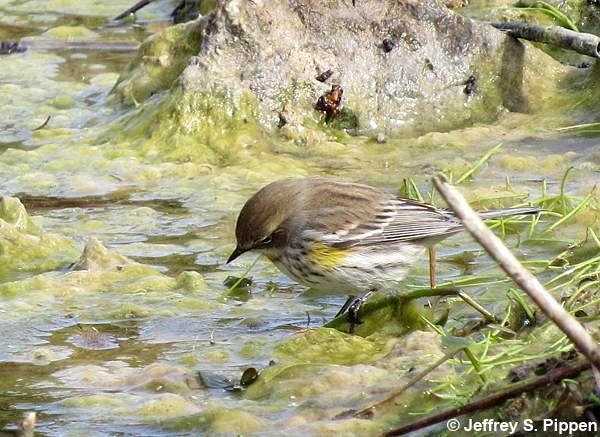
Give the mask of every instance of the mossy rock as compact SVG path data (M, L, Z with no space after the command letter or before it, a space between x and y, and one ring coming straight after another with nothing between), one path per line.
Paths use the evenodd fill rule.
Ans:
M18 272L39 272L53 270L71 263L77 259L78 250L75 243L71 240L54 234L46 233L33 223L19 199L3 196L0 200L0 278L13 275Z
M170 88L188 63L189 57L197 53L202 40L200 29L192 23L186 23L173 26L148 38L141 46L136 56L121 75L113 90L120 98L123 103L134 106L159 92Z

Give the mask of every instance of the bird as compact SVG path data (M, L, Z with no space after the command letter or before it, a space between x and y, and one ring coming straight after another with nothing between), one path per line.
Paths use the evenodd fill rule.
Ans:
M335 294L344 294L349 296L336 317L347 311L352 330L357 320L359 306L374 292L389 287L403 279L411 267L427 249L446 238L463 230L463 225L453 212L422 202L397 196L391 193L366 185L338 181L322 177L306 177L294 179L283 179L272 182L262 188L247 200L239 213L235 228L236 246L226 262L231 262L246 252L258 252L266 256L281 272L305 286ZM533 206L478 211L478 215L484 219L539 213L541 208Z

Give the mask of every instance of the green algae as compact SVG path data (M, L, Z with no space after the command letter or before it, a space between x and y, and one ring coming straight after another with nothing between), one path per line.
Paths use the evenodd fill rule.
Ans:
M222 166L237 161L249 147L258 148L257 139L261 138L262 128L257 124L254 99L247 94L237 99L224 89L216 89L185 94L180 87L175 87L168 97L150 103L141 108L139 113L129 117L110 129L115 132L124 129L127 135L143 139L138 144L138 150L143 156L152 157L159 156L163 159L180 163L193 162L216 164Z
M278 345L275 352L277 358L287 361L298 361L310 363L322 363L353 364L373 361L385 354L390 346L385 343L381 344L355 335L349 335L334 329L325 328L310 330L306 333Z
M51 28L42 35L53 38L70 40L93 39L99 36L94 32L87 28L83 26L58 26L60 27Z
M39 272L51 270L67 265L75 260L78 251L75 243L63 237L44 232L32 222L19 199L8 197L1 197L0 202L0 277L8 277L18 272Z
M124 393L114 393L109 395L92 395L73 398L67 398L60 401L60 405L67 407L87 409L90 408L107 408L122 407L132 403L138 399L137 396Z
M134 416L153 422L165 418L188 415L198 411L198 406L194 403L178 395L166 393L164 394L156 395L155 399L145 400L140 407L130 406L126 406L122 408L116 408L113 410L115 414Z
M194 293L200 292L206 289L207 286L204 277L200 273L191 271L187 271L181 273L176 279L177 288L181 288Z
M423 317L430 316L429 312L423 309L416 300L410 299L400 296L392 296L379 299L375 298L370 302L362 307L358 312L359 325L354 327L356 334L365 337L375 334L385 336L403 335L415 329L419 329L423 327ZM349 332L350 326L347 315L343 316L330 322L326 326Z
M172 86L187 64L189 57L197 53L200 44L202 40L201 33L195 22L172 26L161 32L152 36L143 43L136 56L119 78L113 91L119 95L121 101L130 106L136 106L151 96Z
M238 434L257 432L264 428L265 424L260 418L250 413L239 410L230 410L221 408L215 409L178 419L165 421L162 424L165 429L172 431L194 431L198 432L202 431L210 433L223 434Z
M143 396L121 393L110 395L91 395L64 399L59 403L64 407L88 411L93 410L100 410L113 415L134 417L146 422L154 422L173 417L189 415L198 411L198 407L194 404L181 396L170 393L164 393L155 395L153 399L144 399Z

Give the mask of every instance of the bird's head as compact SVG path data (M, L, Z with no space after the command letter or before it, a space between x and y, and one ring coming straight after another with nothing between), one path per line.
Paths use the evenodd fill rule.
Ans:
M283 248L288 241L290 225L293 213L299 207L302 188L301 180L286 179L273 182L261 189L248 200L243 207L238 217L235 231L237 243L236 247L228 259L228 263L246 252L255 250L263 252L268 258L277 258Z

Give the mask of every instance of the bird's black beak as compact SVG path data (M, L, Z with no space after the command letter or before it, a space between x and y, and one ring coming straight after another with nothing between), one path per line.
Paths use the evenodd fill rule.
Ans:
M228 259L227 262L228 263L232 262L234 260L247 251L248 250L241 249L239 246L235 248L235 249L231 254Z

